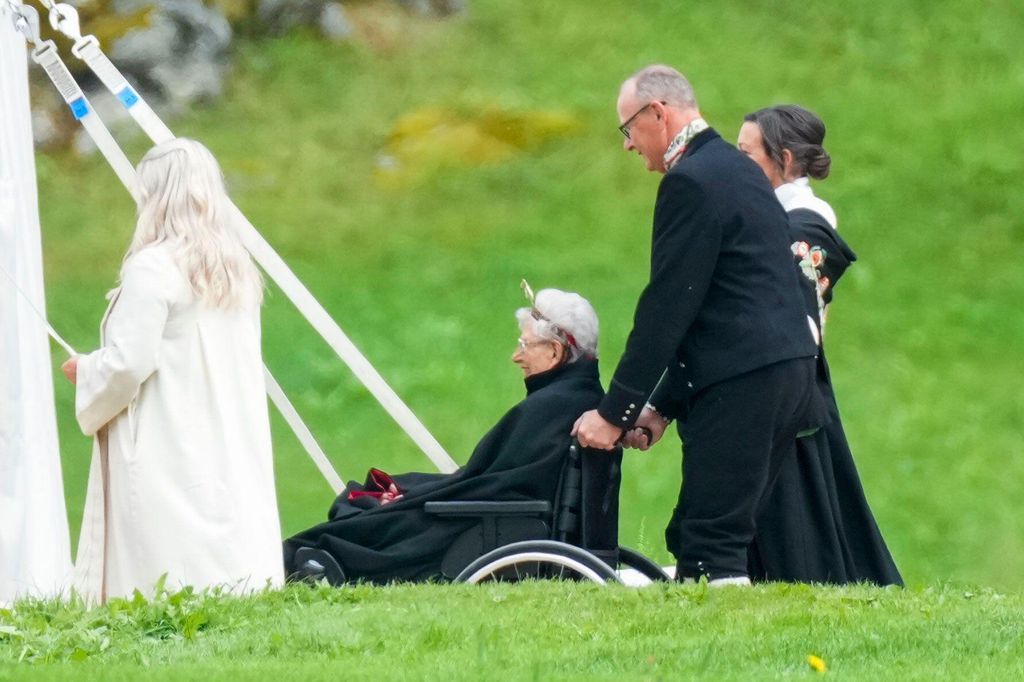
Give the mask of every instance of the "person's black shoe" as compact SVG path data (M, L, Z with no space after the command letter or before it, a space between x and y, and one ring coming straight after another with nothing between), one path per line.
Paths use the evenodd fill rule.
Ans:
M296 550L293 559L293 564L297 567L295 572L287 577L290 582L316 582L322 579L326 580L331 586L340 586L346 583L347 579L339 563L326 551L320 549L307 547Z

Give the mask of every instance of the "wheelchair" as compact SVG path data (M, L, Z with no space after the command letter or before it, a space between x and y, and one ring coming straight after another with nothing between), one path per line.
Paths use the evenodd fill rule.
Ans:
M474 584L489 581L514 581L526 579L564 579L595 582L600 584L624 583L619 571L631 569L645 581L657 582L672 580L657 564L642 554L618 544L618 502L621 473L622 449L611 451L585 450L574 439L561 474L555 500L497 501L434 501L425 503L424 511L439 518L474 518L477 523L457 537L443 557L442 572L448 580Z

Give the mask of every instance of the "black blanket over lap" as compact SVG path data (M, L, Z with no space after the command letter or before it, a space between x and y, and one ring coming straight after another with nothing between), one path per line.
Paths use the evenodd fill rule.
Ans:
M422 506L429 501L482 500L506 501L553 500L571 440L570 431L579 414L596 407L603 396L596 360L583 359L525 379L527 397L509 411L479 442L465 467L452 474L410 473L392 477L405 494L390 505L363 507L365 497L353 504L347 500L350 492L372 484L351 482L330 508L329 520L284 541L285 571L294 572L294 553L301 547L313 547L327 551L340 563L348 579L383 583L397 580L420 581L439 577L442 557L454 539L474 523L473 519L443 518L426 514Z

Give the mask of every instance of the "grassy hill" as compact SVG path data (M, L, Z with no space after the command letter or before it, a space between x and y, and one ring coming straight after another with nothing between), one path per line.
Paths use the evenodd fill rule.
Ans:
M692 78L705 115L728 139L734 137L744 113L770 103L793 101L817 110L827 122L835 173L817 189L838 210L841 230L861 257L837 292L829 338L840 404L870 500L910 582L949 577L1019 587L1024 566L1024 521L1011 501L1024 479L1020 377L1024 319L1019 304L1024 285L1015 254L1024 241L1020 181L1022 132L1010 124L1023 74L1021 10L1012 3L987 3L983 10L947 3L812 6L790 1L759 9L740 3L680 7L677 3L545 3L515 8L481 0L463 20L428 23L403 15L359 15L363 39L355 45L328 45L300 36L241 46L231 89L224 102L174 123L177 133L201 138L220 156L239 204L457 460L463 461L477 438L522 392L510 363L519 280L578 290L594 302L602 319L602 355L607 376L621 351L635 298L644 281L652 197L657 180L621 150L613 107L618 82L651 60L675 64ZM132 226L132 206L100 160L43 157L39 164L50 315L77 347L88 348ZM355 478L370 464L398 470L429 465L281 296L272 296L265 313L266 358L344 474ZM678 482L678 452L674 441L628 462L622 534L656 553ZM280 499L286 532L320 519L330 494L283 425L276 425ZM535 112L552 112L573 122L568 133L503 153L480 129L495 111L530 121ZM82 507L88 444L73 428L70 391L60 384L62 443L72 519ZM406 158L388 139L403 116L440 108L455 133L429 128Z
M829 328L830 357L844 420L873 507L911 590L768 586L708 593L702 586L624 590L550 584L476 589L430 586L339 590L295 588L251 600L170 596L151 604L124 603L84 613L77 605L29 604L0 615L0 679L157 679L376 676L394 678L612 679L752 679L814 675L806 656L821 656L829 674L853 679L1020 678L1024 519L1017 502L1024 479L1022 371L1024 206L1019 94L1024 83L1024 12L1016 2L722 3L473 0L465 17L437 24L361 2L352 6L360 40L333 46L299 34L267 42L242 42L226 99L172 123L177 133L202 139L221 159L237 202L458 461L523 390L511 363L520 280L578 290L593 301L602 320L602 362L607 378L621 352L646 267L652 202L657 180L622 150L613 105L619 81L648 62L670 62L691 77L707 119L727 138L734 138L744 113L775 102L798 102L819 112L827 123L835 173L816 190L833 204L859 260L837 291ZM38 161L50 317L76 347L89 349L133 225L133 206L99 159L41 156ZM345 477L358 477L371 464L396 472L429 465L279 293L272 290L264 315L265 358ZM672 438L649 453L628 456L622 498L623 540L666 560L661 538L679 483L678 443ZM322 518L331 494L284 425L275 419L275 455L284 531L294 532ZM90 443L75 430L70 387L60 380L58 394L63 463L74 534L80 520ZM145 149L138 139L127 143L134 159Z
M511 312L522 303L518 281L577 290L593 301L602 320L602 359L606 380L621 351L646 268L652 202L658 179L622 150L613 104L620 80L650 61L674 64L692 79L705 117L728 139L734 139L744 113L772 103L798 102L822 114L835 173L816 190L836 207L842 232L860 257L836 293L828 339L841 410L868 495L884 533L910 585L953 579L1017 590L1024 586L1024 517L1017 502L1024 479L1022 371L1024 278L1018 261L1024 241L1023 130L1017 125L1024 74L1024 10L1015 2L680 3L656 1L524 3L473 0L465 17L441 23L357 5L358 42L332 46L302 35L240 45L230 89L223 101L172 123L177 133L202 139L219 156L237 202L455 458L463 462L477 439L523 392L518 373L508 360L517 334ZM133 225L133 206L100 159L44 155L38 161L50 317L74 346L89 349ZM398 471L430 466L281 295L273 290L264 313L265 358L345 477L357 478L371 465ZM666 559L661 538L679 483L679 447L674 437L647 454L629 455L622 497L623 540ZM278 487L285 532L293 532L322 519L331 494L282 422L274 421ZM57 393L66 487L74 534L80 519L90 445L74 427L71 388L60 380ZM127 145L136 159L145 146L137 139Z

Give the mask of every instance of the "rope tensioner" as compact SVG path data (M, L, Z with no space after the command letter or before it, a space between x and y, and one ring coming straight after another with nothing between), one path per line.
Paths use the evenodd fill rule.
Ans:
M75 119L80 122L126 188L132 191L134 183L134 167L124 154L106 127L94 111L87 98L62 60L54 41L41 39L38 11L34 7L12 0L7 0L13 12L15 27L33 48L31 55L33 61L41 66L70 109Z
M65 3L43 2L49 6L49 19L52 27L73 41L71 51L74 56L84 62L106 87L120 102L156 145L174 139L174 135L130 84L104 53L97 38L92 35L82 35L77 8Z

